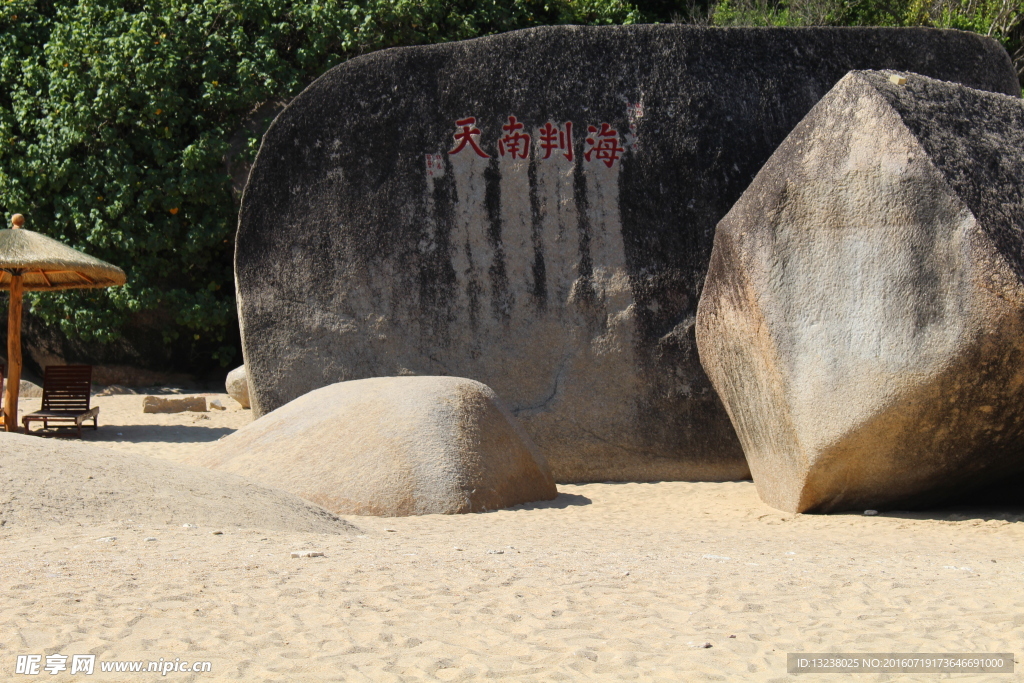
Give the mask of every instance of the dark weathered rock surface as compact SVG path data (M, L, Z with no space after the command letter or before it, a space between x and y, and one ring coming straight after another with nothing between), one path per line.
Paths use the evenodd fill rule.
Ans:
M93 382L104 385L117 384L132 386L149 386L193 383L216 367L215 361L190 354L187 344L167 344L165 335L167 327L174 322L159 314L141 314L133 315L120 338L114 341L88 341L69 337L56 325L47 324L27 310L24 317L24 352L26 365L41 376L48 365L88 364L93 366ZM6 319L0 322L0 337L6 336ZM181 371L187 367L192 374Z
M694 318L717 224L777 146L819 99L851 68L906 68L997 92L1018 87L1007 54L992 40L954 31L838 29L702 29L678 26L540 28L460 43L383 51L353 60L328 72L292 102L269 129L249 180L240 215L236 265L242 331L254 410L261 415L310 390L341 380L404 374L456 375L480 380L502 395L546 454L559 481L741 478L749 475L738 440L698 361L693 334Z
M393 516L479 512L556 498L557 492L550 468L532 441L494 391L476 381L454 377L382 377L334 384L306 394L215 443L197 464L242 475L292 493L336 513Z
M698 311L697 338L701 358L736 427L762 499L790 512L918 506L1024 471L1024 179L1024 101L905 73L855 72L844 78L808 115L779 148L718 227L710 269Z

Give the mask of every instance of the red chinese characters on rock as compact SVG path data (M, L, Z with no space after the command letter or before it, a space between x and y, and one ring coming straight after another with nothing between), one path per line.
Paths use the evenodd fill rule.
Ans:
M600 123L600 129L594 126L588 126L588 136L585 141L589 146L584 152L585 161L595 160L604 162L608 168L612 167L625 150L619 144L618 132L606 123Z
M456 126L462 128L453 135L457 145L453 149L449 151L449 155L454 155L461 152L468 146L479 156L483 158L490 158L490 156L483 151L478 144L477 139L481 132L475 125L476 121L476 117L469 117L456 121Z
M427 153L425 156L425 163L428 177L439 177L444 175L445 168L443 155Z
M502 130L505 131L505 135L499 139L498 144L499 155L503 157L509 156L512 159L528 159L530 152L531 136L520 132L525 126L518 122L515 116L510 115L506 124L502 126Z
M586 161L602 162L611 169L627 150L621 146L618 131L605 122L598 126L588 125L588 135L585 139L586 145L583 155ZM567 161L574 161L573 123L567 120L561 128L548 121L538 131L538 148L544 154L539 158L546 161L559 152ZM502 127L504 134L498 141L498 153L503 158L526 160L530 157L532 137L523 131L525 127L515 116L511 115ZM457 129L453 136L457 145L447 153L452 156L461 153L468 148L481 158L491 158L479 145L480 129L476 127L476 117L467 117L456 121ZM435 175L443 172L443 165L429 158L427 162L428 173ZM642 109L637 109L636 118L642 117ZM631 130L636 127L631 119Z
M572 121L564 123L564 129L560 129L549 122L539 130L539 146L544 153L542 159L548 159L551 155L553 151L560 151L567 160L571 162L574 158L572 134Z

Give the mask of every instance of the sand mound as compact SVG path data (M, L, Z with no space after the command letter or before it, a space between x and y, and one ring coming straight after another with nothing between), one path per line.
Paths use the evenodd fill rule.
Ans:
M348 533L356 528L327 511L293 495L248 481L243 477L105 449L77 442L0 433L0 526L38 527L75 524L90 525L130 519L138 523L244 527L320 533Z

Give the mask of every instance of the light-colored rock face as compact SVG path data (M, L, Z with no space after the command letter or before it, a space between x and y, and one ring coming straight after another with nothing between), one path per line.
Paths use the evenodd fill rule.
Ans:
M1020 101L910 75L907 86L894 85L880 72L854 72L838 84L791 134L718 227L711 267L698 312L697 336L702 362L733 419L761 497L772 506L791 511L859 509L922 503L1003 473L1023 470L1024 368L1024 292L1010 262L992 238L1001 228L984 201L969 208L964 184L993 182L983 165L989 157L958 162L936 153L937 146L912 130L922 126L953 127L962 109L964 133L1002 137L1000 162L1023 167ZM1020 194L1004 197L1007 214L1020 213ZM975 179L956 176L956 167L977 167ZM968 103L950 103L951 91Z
M38 385L26 380L20 380L19 391L19 396L22 398L39 398L43 396L43 389Z
M143 400L143 413L176 413L189 411L194 412L208 412L205 397L201 396L167 397L155 396L145 396Z
M226 392L244 408L250 408L250 400L248 382L246 367L243 365L231 371L226 378Z
M392 516L476 512L554 498L557 493L548 465L534 444L493 391L476 381L449 377L402 377L367 379L331 385L302 396L211 446L206 458L198 463L218 470L236 473L284 489L336 513Z
M955 31L839 29L705 29L677 26L547 27L456 43L382 51L353 59L325 74L290 104L265 135L242 202L236 252L239 313L254 412L262 415L315 388L373 376L440 375L470 377L495 389L544 451L559 481L734 479L750 475L736 435L698 360L694 338L696 306L710 256L714 226L735 202L763 163L808 110L852 67L905 68L1000 91L1020 90L1005 52L993 41Z

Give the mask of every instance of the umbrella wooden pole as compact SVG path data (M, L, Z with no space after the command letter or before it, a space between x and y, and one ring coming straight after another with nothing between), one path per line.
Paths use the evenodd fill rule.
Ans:
M23 284L20 271L12 271L8 322L7 379L3 412L5 429L9 432L18 432L18 401L20 389L20 377L22 366L21 339ZM24 225L25 219L21 214L15 214L11 220L13 229L19 229Z
M20 386L20 377L22 366L21 336L23 287L21 275L14 275L11 282L8 324L8 346L7 350L8 372L4 406L4 422L6 431L11 432L19 431L18 424L18 402Z

